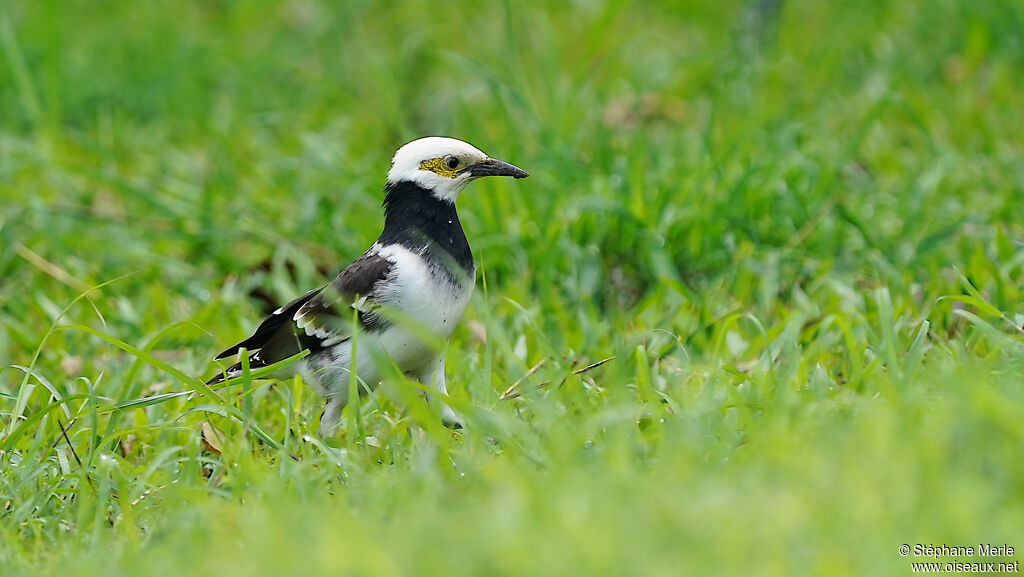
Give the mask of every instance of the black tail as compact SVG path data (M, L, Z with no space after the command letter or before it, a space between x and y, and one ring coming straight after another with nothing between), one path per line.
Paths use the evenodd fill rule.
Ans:
M221 383L228 379L236 377L242 374L242 368L241 363L237 363L229 368L215 375L206 382L206 385L211 386Z

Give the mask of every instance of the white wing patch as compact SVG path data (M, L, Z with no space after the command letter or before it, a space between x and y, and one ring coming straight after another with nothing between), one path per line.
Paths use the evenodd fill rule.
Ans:
M331 331L325 327L314 324L316 317L313 315L302 314L302 308L293 315L293 320L298 328L302 329L308 336L312 336L322 340L328 339L334 337L340 336L333 331Z

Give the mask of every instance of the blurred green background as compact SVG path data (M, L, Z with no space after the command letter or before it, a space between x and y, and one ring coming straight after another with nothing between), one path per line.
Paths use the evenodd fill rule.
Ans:
M1024 544L1024 5L1016 1L827 2L808 0L641 2L167 2L2 1L0 9L0 560L4 575L300 574L655 575L902 575L923 558L899 556L900 544ZM461 435L443 429L410 385L398 384L408 403L375 397L347 411L345 432L325 442L314 437L320 402L297 382L220 390L223 400L172 395L213 371L210 355L249 333L265 312L332 276L377 238L387 161L400 144L431 133L458 137L532 172L525 182L477 182L460 198L460 214L478 262L477 292L447 356L451 402L469 421ZM615 360L578 376L571 371L614 354ZM501 399L514 382L522 397Z

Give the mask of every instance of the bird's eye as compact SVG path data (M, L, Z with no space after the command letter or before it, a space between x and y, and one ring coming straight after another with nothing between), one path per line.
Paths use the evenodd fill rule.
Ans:
M448 156L444 161L446 167L450 170L455 170L459 166L460 162L456 157L452 156Z

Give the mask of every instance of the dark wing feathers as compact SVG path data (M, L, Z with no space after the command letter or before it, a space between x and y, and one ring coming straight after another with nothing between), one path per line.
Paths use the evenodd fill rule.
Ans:
M250 352L261 348L273 335L282 326L288 321L292 320L293 315L305 304L324 289L320 287L309 291L304 295L292 301L276 310L260 324L252 335L243 341L227 349L216 356L215 361L237 354L240 349L244 348Z
M375 253L366 253L341 272L331 284L342 294L355 294L364 295L371 294L377 282L386 278L394 263Z
M226 358L236 354L243 348L250 352L250 366L255 368L272 364L306 349L316 352L320 348L345 341L351 333L351 309L355 306L359 311L359 321L365 330L380 330L385 324L375 312L374 298L377 283L387 278L394 263L374 253L367 253L355 261L326 286L311 291L280 308L261 323L252 336L219 354L216 359ZM241 366L236 364L227 371L229 377ZM223 381L223 375L217 375L210 382Z
M333 333L334 338L348 332L351 321L352 307L358 309L359 322L365 330L383 329L383 322L375 312L376 307L372 299L375 295L376 284L387 277L394 263L390 261L374 253L365 254L350 265L318 294L303 305L295 315L296 325L307 333L317 331ZM363 302L359 302L361 297L371 297Z

